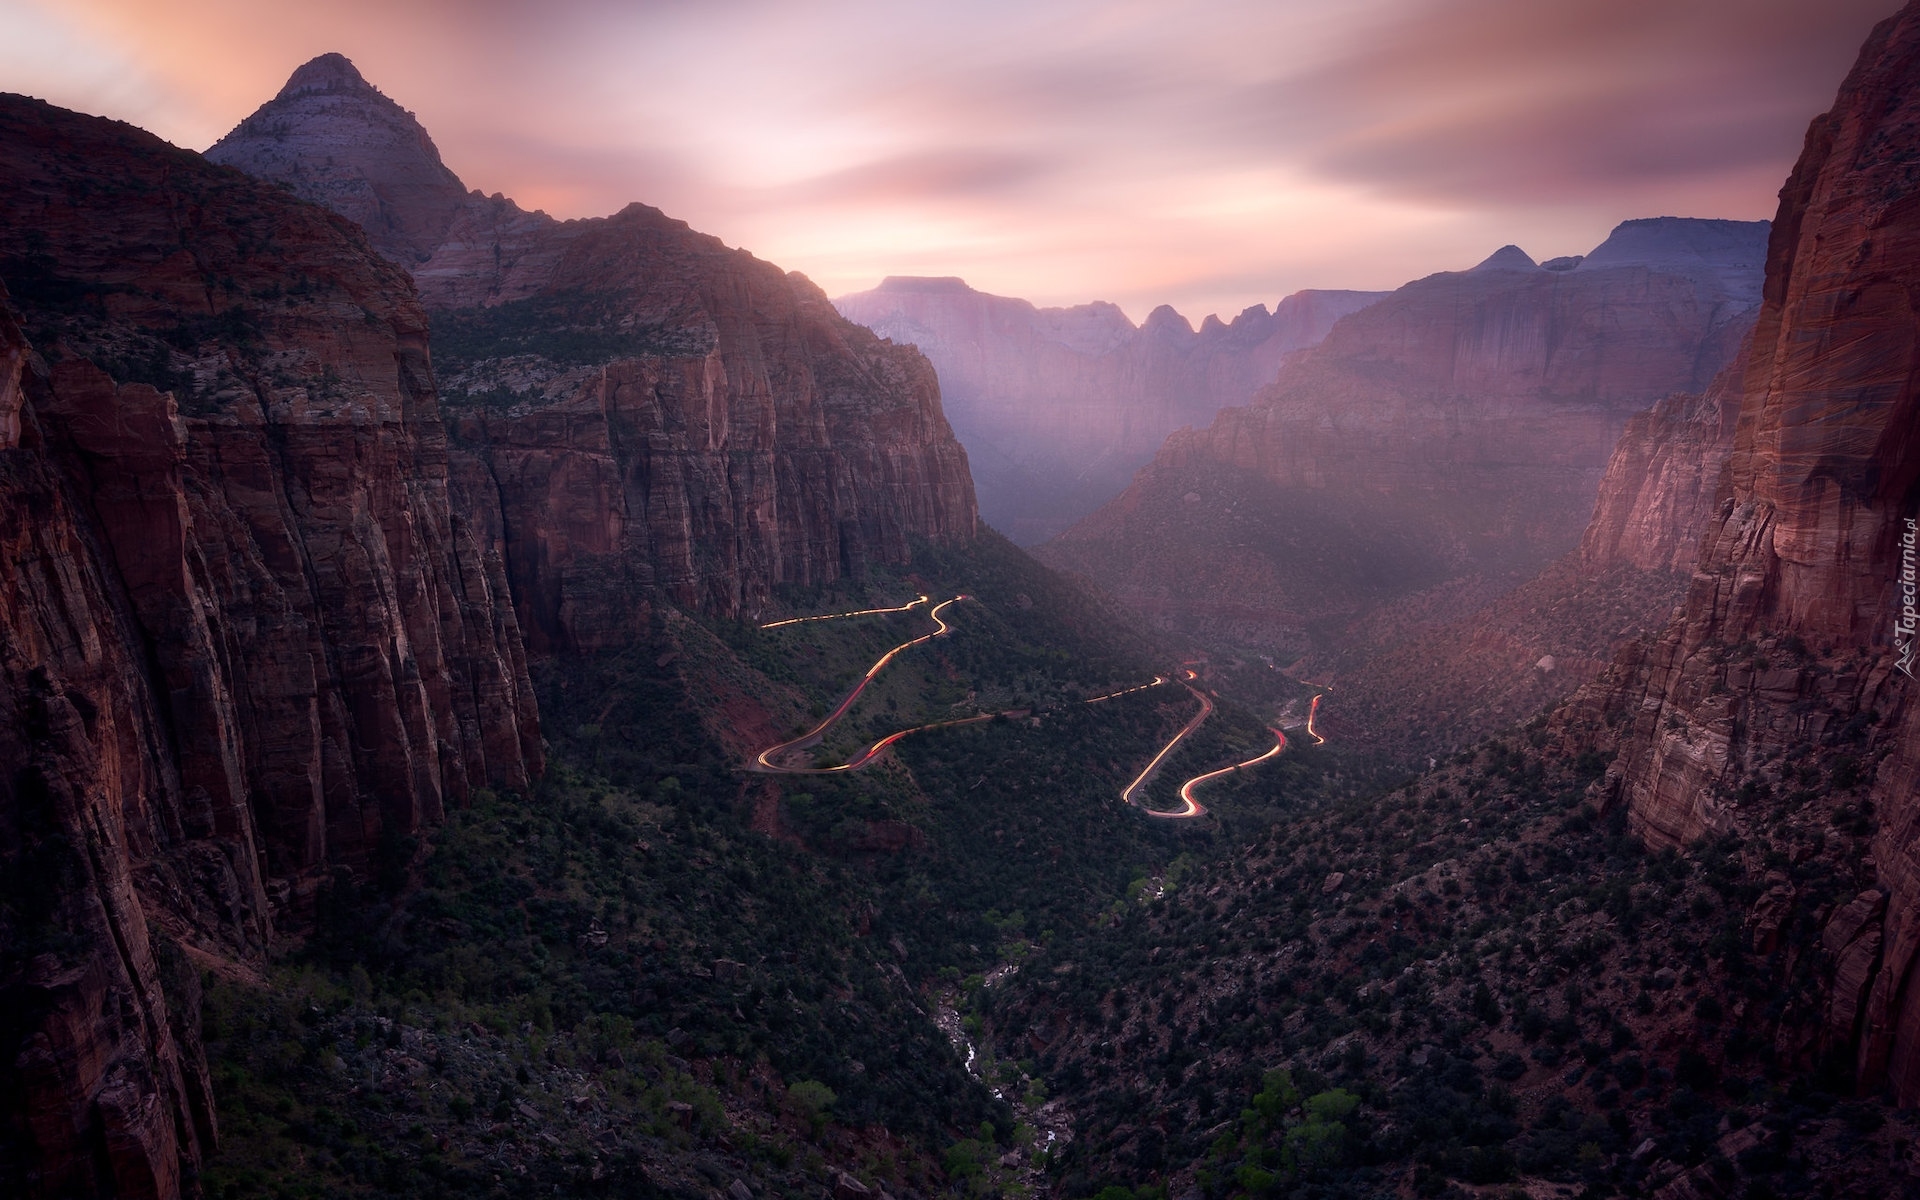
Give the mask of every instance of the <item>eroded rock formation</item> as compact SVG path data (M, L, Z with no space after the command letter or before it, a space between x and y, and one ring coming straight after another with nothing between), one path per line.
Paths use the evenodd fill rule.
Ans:
M1861 868L1870 892L1831 916L1826 939L1834 973L1829 1035L1855 1055L1863 1088L1888 1084L1906 1102L1920 1098L1920 997L1911 978L1920 946L1920 710L1894 650L1904 536L1920 502L1920 401L1916 399L1914 290L1920 279L1920 205L1907 159L1920 139L1920 6L1912 5L1876 30L1831 112L1813 122L1800 163L1784 188L1769 248L1765 298L1740 384L1734 436L1685 605L1654 645L1632 649L1580 699L1583 706L1625 730L1605 794L1625 801L1634 829L1655 846L1746 828L1780 790L1821 813L1832 808L1878 815L1873 861Z

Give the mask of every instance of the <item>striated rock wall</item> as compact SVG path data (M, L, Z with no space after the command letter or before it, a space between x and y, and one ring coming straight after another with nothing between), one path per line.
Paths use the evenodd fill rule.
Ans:
M1645 571L1690 570L1697 558L1701 531L1714 510L1723 469L1733 448L1734 423L1739 407L1746 360L1739 360L1720 375L1704 394L1676 393L1629 419L1604 473L1592 515L1576 555L1591 570L1623 563Z
M24 326L0 329L1 534L9 570L0 575L0 817L5 897L0 963L0 1172L33 1195L174 1195L215 1133L193 1021L195 971L165 965L182 951L245 959L262 954L278 913L299 912L332 870L361 868L382 837L422 831L480 784L522 788L541 765L537 719L497 530L483 495L451 503L447 445L426 356L426 321L407 280L343 220L123 125L0 96L0 272Z
M166 856L218 886L238 883L220 846L209 863L180 854L180 777L165 750L165 718L151 690L140 685L139 634L103 566L104 552L43 440L35 408L48 398L47 374L9 314L0 308L0 352L5 354L4 398L15 417L14 435L0 455L0 550L10 568L0 579L0 858L0 1144L0 1177L36 1197L92 1194L170 1197L216 1137L206 1073L164 995L134 864ZM260 912L252 906L227 931L236 938L258 936Z
M1118 492L1172 430L1209 421L1224 406L1243 403L1272 378L1287 354L1320 341L1338 319L1381 298L1386 293L1310 290L1287 296L1273 309L1257 304L1227 323L1210 315L1198 331L1169 306L1157 309L1138 328L1113 304L1095 303L1067 308L1037 308L1026 301L978 292L956 278L891 277L871 290L834 300L840 313L891 340L920 348L938 368L947 412L973 460L984 518L1025 544L1048 538Z
M869 564L905 562L913 539L967 540L977 519L967 457L945 422L933 368L912 348L891 346L838 317L817 287L636 204L610 218L559 227L568 241L530 297L481 309L443 311L437 319L472 336L440 338L444 379L459 442L490 470L506 514L508 559L523 620L535 650L586 651L620 644L643 618L634 598L656 596L687 609L732 616L760 611L777 585L810 585L862 574ZM566 307L568 327L601 330L607 341L568 358L564 351L519 353L518 314L545 329L551 304Z
M909 558L911 539L968 540L978 520L966 454L947 425L933 371L913 348L888 345L839 316L814 285L638 203L608 218L559 222L497 196L460 192L454 187L411 193L401 226L441 229L430 249L407 260L433 320L434 355L455 438L453 474L460 492L500 508L499 537L520 623L534 652L584 652L618 646L645 626L652 601L730 617L760 611L778 585L815 585ZM284 90L208 153L355 217L356 180L424 179L443 169L424 130L336 55L303 66ZM385 128L397 121L418 135L343 139L340 129ZM373 239L396 253L409 248L381 232ZM302 79L325 79L319 98Z
M1685 605L1653 646L1632 648L1580 701L1624 730L1606 791L1626 803L1633 826L1652 844L1676 844L1745 825L1764 784L1792 771L1807 779L1826 763L1825 790L1804 797L1870 808L1879 818L1873 861L1864 868L1875 892L1832 917L1826 937L1835 967L1831 1036L1855 1054L1862 1087L1888 1086L1906 1103L1920 1098L1920 994L1912 985L1920 944L1920 775L1913 681L1897 669L1893 646L1904 533L1920 504L1920 400L1916 400L1916 286L1920 280L1920 201L1908 162L1920 140L1920 5L1911 5L1875 30L1831 112L1812 123L1802 158L1783 190L1769 249L1765 296L1742 378L1733 442Z

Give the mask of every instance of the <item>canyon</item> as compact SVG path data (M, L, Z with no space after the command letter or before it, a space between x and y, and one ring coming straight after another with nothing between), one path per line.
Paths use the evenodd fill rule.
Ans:
M1677 578L1679 604L1607 650L1608 624L1585 652L1606 661L1566 704L1451 754L1391 791L1300 811L1161 902L1034 964L996 1014L1009 1037L1024 1037L1085 1121L1066 1169L1102 1179L1151 1171L1172 1185L1266 1193L1307 1185L1359 1194L1399 1175L1371 1163L1411 1163L1414 1182L1535 1187L1543 1179L1668 1198L1788 1193L1810 1185L1864 1197L1912 1188L1908 1114L1877 1107L1920 1101L1920 1010L1914 999L1920 723L1899 652L1920 474L1913 347L1916 206L1909 150L1920 131L1920 4L1877 27L1828 113L1814 119L1769 234L1763 301L1744 349L1702 392L1674 395L1628 421L1577 549L1477 617L1489 640L1446 659L1438 685L1473 684L1473 659L1609 571ZM1788 1098L1830 1094L1828 1120Z
M1272 378L1287 354L1319 342L1337 320L1382 298L1386 293L1310 289L1286 296L1271 310L1256 304L1227 323L1210 314L1197 330L1170 306L1161 305L1138 327L1115 305L1100 302L1059 309L977 291L958 278L889 277L872 290L834 298L837 310L886 339L918 347L937 368L947 415L968 450L984 519L1023 546L1046 541L1115 495L1175 429L1209 423L1221 408L1244 403Z
M1433 620L1463 617L1578 546L1613 451L1631 416L1673 393L1701 393L1733 358L1757 311L1766 223L1657 218L1623 223L1589 255L1539 264L1511 245L1473 269L1423 278L1336 323L1321 343L1294 356L1247 406L1224 409L1207 427L1173 434L1123 494L1038 550L1043 562L1087 574L1148 620L1210 644L1293 659L1371 637L1392 603L1421 605Z
M1877 28L1765 222L1630 220L1587 256L1537 263L1515 247L1384 296L1307 292L1196 330L1165 308L1137 329L1112 305L1045 310L933 278L840 298L641 204L566 222L466 188L417 121L338 55L321 55L202 158L123 124L0 95L0 1179L29 1196L188 1196L278 1185L491 1195L518 1190L902 1200L1016 1181L1082 1195L1444 1192L1455 1185L1705 1196L1896 1190L1916 1175L1907 1107L1920 1102L1920 713L1893 647L1920 488L1913 296L1920 267L1920 0ZM1325 732L1208 786L1206 820L1145 822L1115 799L1154 749L1191 724L1166 775L1195 779L1275 745L1268 710L1312 705ZM744 772L748 755L811 728L896 646L845 738L916 729L865 770L782 779ZM969 465L1012 479L1009 526L1034 536L1093 493L1017 488L1114 470L1166 439L1124 490L1029 557L983 526ZM965 616L932 640L911 595L952 597ZM1210 697L1158 686L1178 661ZM928 1012L966 1030L964 1066Z
M306 928L325 890L405 867L420 838L479 792L524 793L545 768L530 660L642 643L655 616L675 605L726 617L765 603L773 587L859 577L870 564L904 561L915 539L967 541L976 521L965 458L941 414L933 371L913 350L888 346L838 317L817 288L639 205L605 221L557 223L461 191L426 137L336 55L296 72L282 99L346 96L398 138L363 138L364 125L307 145L319 162L354 145L380 180L312 185L374 231L127 126L11 96L0 99L0 275L21 321L4 324L5 605L6 913L0 1174L41 1195L175 1196L190 1187L218 1135L197 1017L201 971L254 972L281 932ZM450 327L474 304L462 369L534 381L513 394L442 404L421 288L379 249L419 269L421 247L478 206L533 247L509 285L443 271L424 292ZM564 319L575 353L525 354L514 340L558 307L585 305ZM373 194L386 223L354 204Z

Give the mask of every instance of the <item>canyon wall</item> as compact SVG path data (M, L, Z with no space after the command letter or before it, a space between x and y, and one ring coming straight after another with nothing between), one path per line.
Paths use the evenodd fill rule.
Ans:
M369 222L369 228L124 125L5 95L0 103L0 536L10 567L0 579L0 1013L0 1175L35 1195L177 1196L218 1136L197 1025L199 970L250 970L281 927L303 925L327 883L393 864L477 787L525 788L544 766L528 654L624 647L660 602L731 616L764 605L777 585L821 583L909 557L914 539L970 539L976 520L964 453L944 422L931 366L840 318L816 287L639 205L602 221L561 223L461 189L418 126L330 55L301 68L281 98L323 109L322 137L299 156L301 129L255 124L298 185ZM438 300L458 406L443 408L416 282L383 253L417 269Z
M1685 604L1652 645L1631 647L1574 707L1623 731L1601 799L1625 803L1633 827L1652 845L1672 845L1752 827L1783 799L1810 838L1849 811L1879 818L1872 859L1860 865L1860 897L1832 913L1824 937L1835 979L1828 1017L1832 1047L1853 1054L1862 1088L1889 1086L1904 1103L1920 1099L1920 994L1912 985L1920 944L1920 716L1896 649L1906 537L1920 504L1915 295L1920 279L1920 203L1908 160L1920 137L1920 6L1910 5L1875 31L1831 112L1812 123L1800 162L1784 188L1769 247L1765 300L1740 379L1731 442ZM1595 523L1597 543L1612 538L1619 522Z
M475 535L499 520L449 500L447 442L427 362L425 317L405 275L377 256L352 224L121 124L0 97L0 272L21 322L5 329L5 587L0 592L7 772L0 783L8 888L0 1005L9 1015L0 1057L5 1169L33 1194L172 1195L213 1138L213 1117L191 1021L196 970L166 957L259 958L280 916L300 914L334 871L364 869L379 844L426 829L477 786L524 787L542 764L537 718L500 546Z
M1024 300L978 292L956 278L889 277L878 288L834 299L840 313L894 342L915 345L937 366L948 416L971 455L983 517L1024 545L1044 541L1119 492L1171 431L1207 422L1224 406L1242 404L1273 377L1287 353L1318 343L1338 319L1379 299L1386 293L1328 290L1301 291L1282 299L1272 311L1258 304L1226 323L1210 315L1197 331L1171 307L1161 306L1137 328L1116 305L1099 302L1067 308L1039 308Z
M1208 427L1175 433L1124 494L1038 551L1045 561L1090 575L1139 612L1205 640L1289 656L1379 644L1376 619L1390 603L1415 603L1420 621L1443 622L1465 616L1579 544L1617 443L1633 414L1676 392L1701 393L1734 356L1757 311L1766 224L1660 218L1623 223L1593 254L1539 266L1517 248L1505 247L1476 268L1422 279L1337 322L1321 343L1292 357L1250 405L1223 410ZM1649 438L1694 418L1675 400ZM1662 471L1682 472L1681 456L1648 447Z
M889 345L839 316L816 286L638 203L608 218L562 222L465 189L441 162L425 130L335 54L302 66L284 89L207 154L360 219L373 196L383 217L368 228L375 245L409 267L432 316L434 358L455 444L455 481L465 492L499 497L500 535L520 621L534 652L585 652L622 645L645 628L653 601L730 617L762 612L780 585L813 585L862 574L869 564L905 563L913 539L969 540L977 518L966 454L946 423L934 371L913 348Z

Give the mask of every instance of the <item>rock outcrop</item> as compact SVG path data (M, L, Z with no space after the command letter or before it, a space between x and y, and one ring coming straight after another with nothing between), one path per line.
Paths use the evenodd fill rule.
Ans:
M1839 1048L1854 1052L1862 1087L1889 1085L1902 1101L1920 1100L1920 994L1912 980L1920 944L1920 714L1897 652L1906 538L1920 505L1920 396L1914 351L1920 332L1912 298L1920 276L1920 199L1909 164L1920 137L1920 5L1911 5L1875 30L1831 112L1812 123L1802 158L1783 190L1769 249L1764 303L1741 379L1733 439L1685 605L1653 645L1630 649L1576 706L1625 729L1604 797L1625 803L1633 826L1650 844L1671 845L1751 826L1777 791L1799 803L1878 815L1873 860L1862 869L1886 902L1868 896L1832 917L1826 939L1835 964L1830 1028Z
M1169 433L1184 426L1207 423L1223 407L1244 403L1274 376L1286 354L1319 342L1338 319L1383 297L1385 293L1327 290L1298 291L1271 309L1257 304L1226 323L1210 315L1197 330L1171 307L1161 306L1137 328L1116 305L1099 302L1067 308L1039 308L1026 301L978 292L956 278L890 277L875 289L834 299L840 313L895 342L917 346L939 371L946 411L972 459L984 518L1025 545L1049 538L1120 491Z
M1754 317L1765 224L1661 218L1624 224L1589 256L1548 269L1508 246L1473 270L1429 276L1339 321L1320 344L1295 356L1249 406L1223 410L1207 428L1175 433L1125 494L1040 550L1044 560L1089 574L1134 606L1200 637L1292 653L1314 646L1307 630L1351 627L1386 602L1445 583L1464 601L1515 585L1579 543L1615 445L1631 415L1675 392L1700 393L1732 358ZM1228 506L1297 527L1281 544L1253 529L1234 535L1206 514ZM1349 587L1298 586L1329 562L1348 562ZM1168 564L1158 547L1181 547L1182 563ZM1217 613L1245 614L1223 624Z
M379 842L423 831L477 786L524 787L541 766L540 731L500 547L481 536L500 522L477 498L451 504L446 438L427 356L426 321L409 282L346 221L123 125L0 96L0 272L25 328L0 328L1 538L8 568L0 577L0 852L6 892L0 950L1 1173L31 1195L175 1195L215 1131L193 1020L197 971L168 956L259 957L279 915L298 914L333 871L364 869Z
M457 176L445 166L429 136L413 116L367 82L345 56L329 52L299 67L278 94L205 154L208 159L258 176L286 180L301 196L327 206L363 227L375 249L409 268L426 260L446 239L451 225L466 212L471 197Z
M1677 393L1630 418L1607 466L1590 521L1577 553L1580 563L1596 571L1622 563L1645 571L1666 570L1690 571L1697 557L1700 534L1715 507L1722 470L1733 448L1734 421L1738 413L1745 363L1737 360L1704 394Z
M472 494L498 495L501 538L520 621L535 652L586 652L620 645L646 626L650 601L731 617L761 610L779 585L812 585L861 574L868 564L905 562L913 539L967 540L978 519L966 455L945 421L934 372L914 349L889 345L841 317L813 284L637 203L608 218L562 222L459 187L416 122L335 54L305 64L282 91L207 153L362 221L368 190L382 201L369 236L410 269L433 319L433 350L455 437L455 479Z

